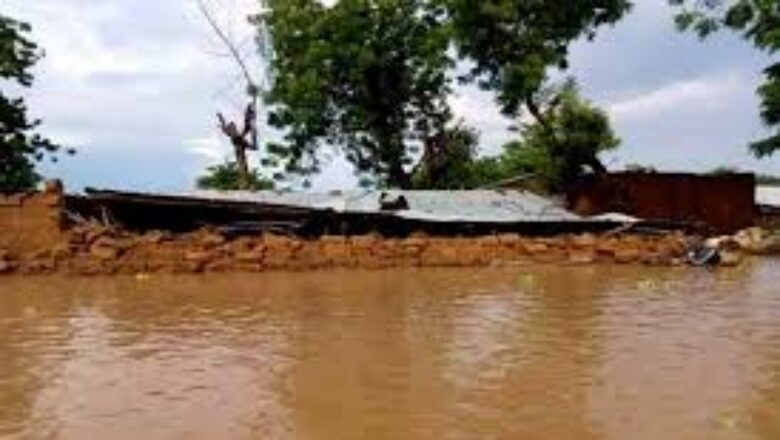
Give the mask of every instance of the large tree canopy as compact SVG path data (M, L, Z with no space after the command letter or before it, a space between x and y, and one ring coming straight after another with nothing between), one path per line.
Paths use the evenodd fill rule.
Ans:
M8 96L6 90L0 88L0 191L5 192L27 190L33 188L41 179L35 170L35 163L56 152L60 148L34 131L41 122L28 119L27 110L23 99ZM16 85L22 87L32 86L33 78L30 70L40 57L40 53L36 44L29 40L26 35L31 30L28 25L0 15L0 85Z
M439 142L431 142L414 173L412 180L414 189L431 189L446 190L469 189L479 186L482 182L476 173L478 139L478 132L461 125L446 129L442 135Z
M565 189L586 171L601 172L605 171L599 158L599 154L617 148L620 143L612 128L607 113L581 98L576 82L569 80L542 102L543 115L541 120L523 127L523 138L520 158L531 157L532 171L543 177L551 191L560 191Z
M683 30L693 30L705 37L721 28L725 27L741 33L743 37L760 49L769 53L774 54L780 51L780 3L776 0L670 0L670 3L681 9L677 17L677 24ZM760 87L758 92L762 100L761 107L761 115L764 122L775 132L771 137L751 143L750 148L757 157L769 156L780 149L780 61L769 66L765 71L766 80Z
M471 189L492 186L502 181L531 177L535 188L552 192L562 192L586 172L599 171L599 154L617 148L620 142L612 129L608 115L581 97L576 83L569 79L560 86L546 89L537 98L544 123L535 121L522 124L520 138L505 145L501 154L494 157L476 158L476 136L472 131L461 128L450 132L451 139L450 148L435 160L424 160L425 167L420 168L414 179L415 187L423 189Z
M479 186L489 185L501 180L531 175L550 192L562 192L586 172L601 171L599 157L601 153L615 149L620 143L612 128L607 114L582 98L574 80L568 80L563 85L545 91L543 98L537 97L543 122L537 121L524 124L521 129L521 138L506 145L502 154L495 158L487 158L477 161L474 168L474 177Z
M549 101L549 73L554 69L565 71L568 67L569 50L572 43L583 38L593 39L601 26L615 24L633 7L630 0L467 0L439 0L450 22L454 41L461 59L470 62L470 71L463 79L477 82L483 89L495 92L503 114L516 118L525 108L537 122L524 128L523 149L508 148L501 160L489 162L481 176L494 176L533 167L538 174L544 174L551 189L558 189L586 164L595 172L606 171L596 153L606 147L600 142L614 138L605 115L580 101L573 83L557 95L558 102ZM570 129L576 131L571 137L565 131ZM583 138L583 129L590 134Z
M630 10L632 3L628 0L439 0L444 6L451 21L455 43L461 57L473 63L467 79L477 80L483 88L497 92L503 112L511 116L517 115L525 105L534 114L537 110L534 95L545 85L550 68L567 69L570 44L581 38L594 38L599 26L616 23Z
M412 165L420 150L442 136L451 117L447 99L451 87L447 72L451 65L447 52L449 40L442 14L421 0L341 0L329 8L316 0L271 0L266 18L275 46L274 68L276 81L268 99L272 108L271 123L286 130L286 144L274 146L271 151L282 157L289 172L311 172L319 170L322 146L339 148L360 173L372 175L383 185L407 188L411 186Z
M451 113L447 101L455 68L454 54L472 68L463 79L476 81L484 88L495 92L505 114L516 117L525 105L540 124L547 125L539 97L552 68L566 68L569 45L581 37L593 37L598 27L618 21L632 6L629 0L442 0L339 0L329 7L316 0L269 0L270 10L264 17L275 43L275 83L269 99L273 109L271 123L286 130L286 142L270 150L285 160L287 172L314 172L319 170L323 147L340 148L359 172L373 176L386 186L411 187L413 174L418 182L432 180L430 160L438 164L455 156L473 155L473 147L464 148L463 137L452 135ZM417 157L423 162L413 167Z

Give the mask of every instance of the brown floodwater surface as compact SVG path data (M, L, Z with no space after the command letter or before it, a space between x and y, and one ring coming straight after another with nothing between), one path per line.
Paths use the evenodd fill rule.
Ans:
M756 260L737 269L719 271L617 267L526 267L467 270L403 270L368 272L327 272L189 277L47 278L0 278L0 438L37 439L667 439L780 439L780 260Z

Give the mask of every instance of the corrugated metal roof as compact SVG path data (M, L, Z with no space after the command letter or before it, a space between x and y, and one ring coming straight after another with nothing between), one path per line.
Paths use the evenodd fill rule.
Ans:
M568 211L552 200L524 191L508 190L444 191L391 191L385 191L391 200L401 196L406 198L410 208L394 212L397 216L409 219L448 222L574 222L584 220L577 215ZM319 209L328 209L345 213L375 213L381 211L380 200L382 191L361 191L339 192L323 194L267 191L253 192L239 192L197 191L184 194L182 196L213 200L251 202Z
M770 186L758 186L756 192L756 200L759 205L765 205L769 206L780 207L780 187Z

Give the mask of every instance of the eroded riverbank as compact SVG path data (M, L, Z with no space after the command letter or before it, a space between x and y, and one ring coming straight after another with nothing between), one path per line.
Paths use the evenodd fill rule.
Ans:
M763 258L727 271L606 265L561 268L552 266L474 269L419 269L194 276L106 277L4 277L0 285L0 437L77 439L264 438L340 439L359 438L430 438L771 439L780 437L780 280L780 261Z

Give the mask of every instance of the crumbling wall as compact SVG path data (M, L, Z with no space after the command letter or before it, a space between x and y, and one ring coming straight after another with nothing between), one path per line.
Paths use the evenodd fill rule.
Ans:
M61 220L63 197L61 189L54 184L47 187L46 192L36 193L23 193L7 195L0 194L0 251L18 255L24 255L38 252L42 250L51 248L62 240Z
M275 235L264 233L236 236L211 226L190 232L154 231L134 231L72 216L75 223L63 229L64 198L61 186L53 182L41 193L0 196L0 273L42 274L47 273L96 274L138 274L164 272L189 273L231 271L306 270L314 269L460 266L473 267L501 264L530 264L541 263L572 264L611 263L665 265L682 263L686 248L685 236L678 234L656 236L579 234L537 237L508 233L445 237L415 233L410 236L392 238L371 234L306 237Z
M686 250L685 237L677 234L658 236L614 236L580 235L538 238L509 234L480 237L443 238L419 235L400 239L388 239L377 235L355 236L327 236L316 239L306 239L268 234L229 238L212 229L205 229L190 233L151 232L139 234L92 225L83 225L68 230L59 244L45 253L39 253L32 259L16 261L9 265L15 272L32 274L57 272L88 275L97 274L191 273L236 271L253 272L276 270L302 270L346 268L379 269L393 267L476 267L500 264L535 264L539 263L576 264L609 263L663 265L681 264Z

